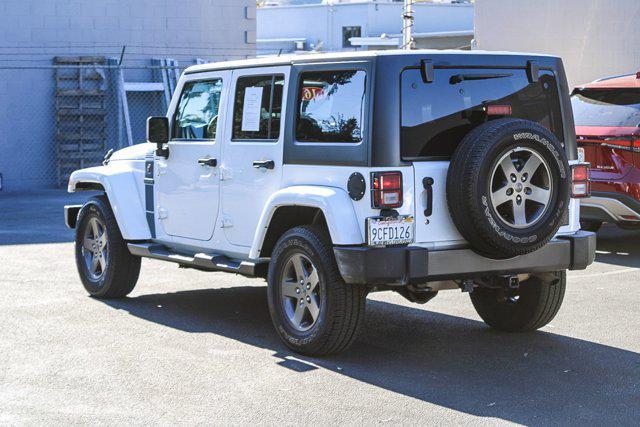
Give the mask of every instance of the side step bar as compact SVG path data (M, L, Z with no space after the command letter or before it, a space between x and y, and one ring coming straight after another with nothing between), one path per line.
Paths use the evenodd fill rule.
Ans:
M208 271L220 271L236 273L247 276L255 276L257 264L252 262L235 260L222 255L210 255L202 253L198 253L191 255L180 254L172 251L164 245L153 243L127 243L130 253L137 256L162 260L177 263L183 266Z

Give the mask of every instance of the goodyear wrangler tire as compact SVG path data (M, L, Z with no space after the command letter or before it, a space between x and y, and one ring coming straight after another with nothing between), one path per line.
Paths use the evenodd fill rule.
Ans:
M517 290L478 288L471 293L471 300L477 312L486 324L495 329L508 332L525 332L539 329L551 322L558 312L562 304L566 287L566 270L538 275L533 275L527 280L522 282Z
M537 123L520 119L498 119L484 124L476 128L463 139L452 157L447 176L447 200L453 221L462 235L476 252L489 258L502 259L532 252L542 247L554 236L561 224L568 206L570 183L569 167L563 147L551 132Z
M140 257L131 255L123 238L108 200L105 196L96 196L89 199L80 211L76 229L75 254L77 268L84 287L91 296L101 299L110 299L123 298L133 290L137 282L140 270L141 262Z
M277 242L272 255L268 273L268 300L270 313L275 329L282 340L290 349L305 355L319 356L338 353L344 350L353 343L364 320L365 314L366 291L362 286L345 284L340 274L334 258L332 245L326 232L321 228L314 226L300 226L287 231Z

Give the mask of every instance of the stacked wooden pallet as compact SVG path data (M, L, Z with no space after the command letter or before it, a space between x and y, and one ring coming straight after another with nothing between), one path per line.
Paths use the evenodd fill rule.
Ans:
M78 57L54 57L54 65L59 66L55 70L56 89L55 98L56 132L58 184L65 187L70 175L74 170L99 164L104 156L107 136L106 131L106 73L100 66L106 65L106 59L102 57L88 56Z

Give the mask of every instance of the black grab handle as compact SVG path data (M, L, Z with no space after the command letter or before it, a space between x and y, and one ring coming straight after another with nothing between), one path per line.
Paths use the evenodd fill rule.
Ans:
M424 212L424 217L428 217L432 215L433 207L433 190L432 186L434 182L433 178L429 177L424 177L422 183L427 195L426 206Z
M274 169L276 163L272 160L264 160L260 161L256 160L257 161L253 161L253 167L256 168Z
M217 165L217 159L213 158L205 158L201 159L198 159L198 164L205 166L216 167Z

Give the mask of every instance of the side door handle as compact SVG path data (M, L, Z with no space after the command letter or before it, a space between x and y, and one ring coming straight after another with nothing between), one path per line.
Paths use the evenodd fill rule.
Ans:
M216 167L217 165L217 159L213 158L205 158L201 159L198 159L197 163L203 166Z
M259 161L255 160L257 161L253 161L253 167L256 168L274 169L276 163L272 160L265 160Z

